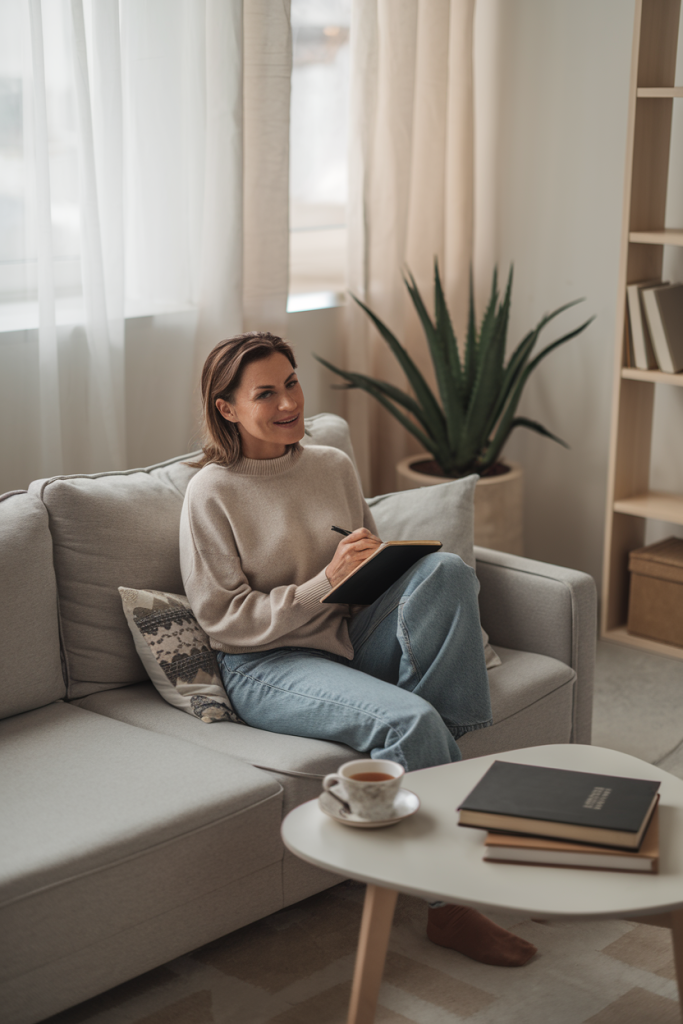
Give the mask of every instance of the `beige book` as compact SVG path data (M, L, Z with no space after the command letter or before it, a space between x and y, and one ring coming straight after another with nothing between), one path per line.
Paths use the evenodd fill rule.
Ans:
M676 373L683 370L683 283L651 287L642 292L643 301L654 351L661 370L670 373Z
M657 873L659 856L658 808L655 808L639 849L635 851L618 850L586 844L571 843L528 836L517 836L493 833L489 833L485 842L484 860L508 863L529 864L649 873Z
M627 295L630 331L633 351L634 366L639 369L650 369L657 368L657 362L650 338L647 321L642 306L642 293L647 289L664 284L661 278L627 285Z

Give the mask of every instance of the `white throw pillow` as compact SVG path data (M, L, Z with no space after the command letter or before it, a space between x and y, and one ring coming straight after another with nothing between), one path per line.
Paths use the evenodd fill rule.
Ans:
M474 491L479 476L471 475L466 477L440 484L391 493L368 499L368 503L376 523L379 535L384 540L409 540L413 539L438 540L442 542L444 551L459 555L471 568L476 568L474 552ZM490 645L486 633L482 628L486 665L489 669L501 664L501 660Z
M184 595L119 587L124 613L133 637L136 650L152 682L159 693L168 703L183 710L206 723L221 721L241 722L232 706L222 684L216 653L210 646L209 638L201 628Z

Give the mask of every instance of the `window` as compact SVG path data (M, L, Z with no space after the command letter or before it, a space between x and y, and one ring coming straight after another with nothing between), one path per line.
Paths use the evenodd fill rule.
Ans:
M349 36L351 0L292 0L293 64L291 94L290 159L290 294L343 292L346 286L347 139L349 84Z
M31 40L27 5L21 0L2 0L0 7L0 221L0 301L20 303L35 300L37 289L37 241L35 187L32 177L34 140L33 120L30 100L33 83L31 72ZM55 272L55 289L58 296L77 296L81 292L77 153L75 112L65 52L67 44L64 28L67 11L62 0L43 5L43 21L52 215L52 238Z

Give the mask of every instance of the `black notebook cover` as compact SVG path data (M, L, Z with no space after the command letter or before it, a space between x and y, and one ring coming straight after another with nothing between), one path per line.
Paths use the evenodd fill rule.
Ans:
M638 832L660 786L660 782L580 772L500 761L496 760L458 809L629 832Z
M427 554L438 551L443 545L439 541L390 541L377 548L373 554L322 599L319 603L338 603L368 605L374 602L416 562Z

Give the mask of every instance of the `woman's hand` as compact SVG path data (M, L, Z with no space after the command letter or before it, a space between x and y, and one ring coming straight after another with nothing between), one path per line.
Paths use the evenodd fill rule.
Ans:
M332 560L325 569L326 575L332 587L336 586L373 553L382 542L366 528L359 528L346 537L342 538Z

